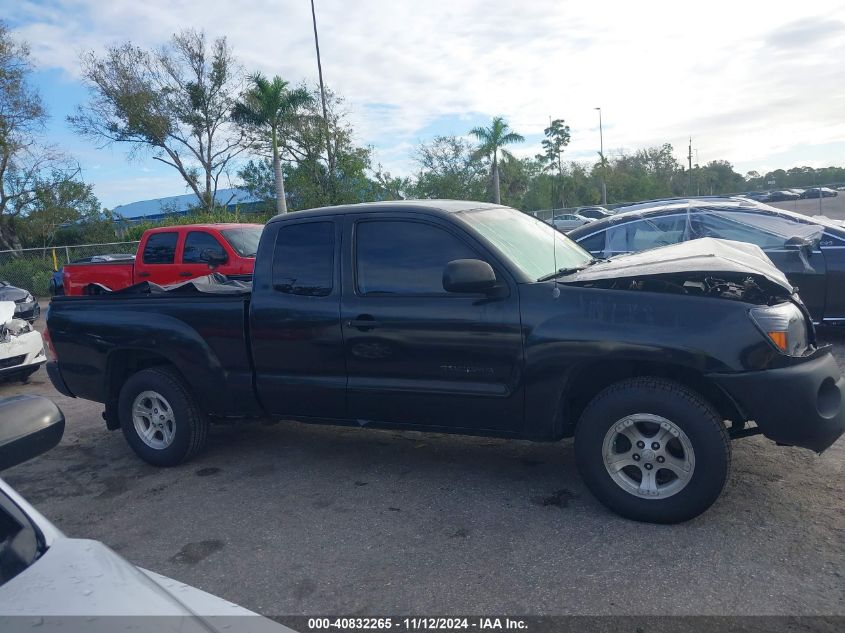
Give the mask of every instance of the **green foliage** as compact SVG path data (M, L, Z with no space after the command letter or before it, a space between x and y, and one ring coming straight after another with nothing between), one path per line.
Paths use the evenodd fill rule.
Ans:
M37 296L45 296L49 294L49 284L52 274L52 262L46 254L37 258L22 258L9 260L0 264L0 280L9 282L14 285L25 289Z
M486 179L486 167L469 143L461 138L450 136L439 136L429 143L420 145L416 150L415 160L421 168L407 190L410 197L424 199L453 199L480 200L484 198L487 184Z
M264 224L276 214L272 209L264 211L252 212L242 212L237 207L233 212L224 208L217 207L211 211L195 210L185 215L177 214L168 215L161 220L141 222L130 226L125 229L122 236L122 240L129 241L138 241L147 229L163 226L176 226L192 224L239 223L249 223Z

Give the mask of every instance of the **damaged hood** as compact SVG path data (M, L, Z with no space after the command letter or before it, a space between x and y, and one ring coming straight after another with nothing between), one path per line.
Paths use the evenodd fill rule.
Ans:
M758 246L748 243L710 238L702 238L628 255L618 256L606 261L596 263L580 271L560 278L560 283L583 284L595 281L633 277L639 278L656 277L681 273L693 273L707 275L754 276L759 282L764 280L771 290L793 293L793 287L784 274L778 269Z

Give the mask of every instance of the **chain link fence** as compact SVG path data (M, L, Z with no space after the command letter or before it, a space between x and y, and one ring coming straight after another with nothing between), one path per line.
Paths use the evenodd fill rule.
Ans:
M49 295L50 281L55 271L60 270L64 264L89 260L93 256L115 254L135 254L139 241L109 243L22 249L17 251L0 251L0 282L7 282L12 285L26 289L36 296L43 297Z

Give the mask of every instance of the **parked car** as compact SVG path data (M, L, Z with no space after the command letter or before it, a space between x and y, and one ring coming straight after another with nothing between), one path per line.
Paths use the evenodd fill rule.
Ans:
M0 478L0 617L11 631L43 627L68 631L110 631L118 628L141 632L166 630L193 631L221 631L231 630L268 633L290 630L232 603L162 575L136 567L96 540L68 538ZM0 399L0 470L22 463L49 450L58 444L64 432L65 419L58 407L46 398L24 395Z
M575 214L582 217L592 219L600 219L611 216L613 214L605 208L600 206L589 206L587 207L580 207L576 209Z
M755 245L705 239L602 262L541 220L502 206L460 201L404 201L330 207L277 216L267 224L261 237L252 285L218 281L212 276L166 288L139 286L97 296L54 298L46 322L56 361L47 364L51 381L61 394L104 403L106 428L120 429L136 454L153 465L176 465L199 452L206 440L210 420L269 417L367 427L410 429L551 441L574 436L578 470L597 498L620 514L638 520L676 523L700 514L719 496L728 475L731 439L760 432L777 443L823 451L845 431L841 373L827 346L818 346L809 315L787 279Z
M765 205L749 204L733 201L698 201L689 203L659 205L638 211L617 215L606 221L599 221L570 233L570 237L596 257L611 257L704 237L713 237L747 242L758 245L799 291L816 323L845 324L845 226L841 222L818 216L812 217Z
M814 199L838 196L838 192L832 189L825 187L816 187L807 189L801 197L805 199Z
M118 254L106 254L77 259L69 263L78 264L121 261L127 262L135 260L135 254L130 254L120 253ZM53 272L49 286L49 291L51 296L55 296L64 294L63 279L64 267L60 267L59 270Z
M795 194L796 194L800 197L804 194L806 190L801 188L790 188L786 190L788 191Z
M41 310L40 306L36 298L27 290L14 286L9 283L4 281L0 281L0 301L10 301L14 303L14 314L15 318L23 319L32 323L40 316Z
M760 202L769 202L769 192L761 191L753 191L742 194L740 196L746 198Z
M565 232L577 227L588 223L591 221L589 218L575 214L558 214L560 215L555 215L551 223L554 227L560 231Z
M62 277L63 293L69 295L82 295L90 284L98 284L114 291L144 281L160 284L169 284L208 274L210 267L222 274L242 279L251 277L262 226L255 224L210 224L158 227L145 231L139 244L136 256L133 260L120 261L112 260L64 265Z
M775 202L790 201L799 199L801 196L798 194L788 190L782 190L778 191L774 191L770 192L765 202Z
M42 337L26 320L15 317L16 304L10 301L0 301L0 380L17 379L25 381L46 362Z
M698 202L729 201L742 202L751 205L766 205L756 200L739 196L701 196L697 197L684 197L664 198L637 202L617 207L613 211L614 216L631 211L661 207L670 204L694 204Z

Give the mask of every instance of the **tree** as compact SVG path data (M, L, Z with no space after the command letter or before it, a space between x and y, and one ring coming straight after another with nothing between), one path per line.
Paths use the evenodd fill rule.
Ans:
M53 148L39 142L39 136L48 117L39 94L29 83L29 76L32 70L27 46L14 40L5 24L0 21L0 250L19 251L22 247L20 234L25 219L40 208L48 198L61 197L67 205L76 205L83 193L78 187L89 187L78 180L79 168Z
M420 145L417 149L414 158L420 169L413 184L408 189L412 197L418 198L475 200L483 197L485 188L485 167L468 142L455 136L439 136L429 143Z
M101 211L99 202L94 194L91 186L57 168L38 180L34 188L34 195L28 209L25 222L21 222L20 230L21 236L29 245L44 247L52 245L58 233L64 228L83 222L95 222L100 220Z
M242 96L242 100L235 104L232 114L233 119L245 129L253 138L253 146L265 146L268 132L271 152L275 185L276 207L277 213L287 213L287 205L285 196L284 181L281 165L279 145L279 135L285 122L298 115L300 109L311 102L312 98L308 91L302 87L288 91L288 83L276 75L271 81L257 73L250 78L252 85Z
M336 204L353 203L402 197L407 182L390 176L379 167L374 170L372 164L372 148L357 146L354 142L354 131L343 108L343 99L331 91L327 91L327 109L332 150L331 160L335 169L331 169L326 144L326 131L317 88L302 87L312 97L304 103L297 115L283 118L278 137L283 174L290 208L297 210ZM271 160L250 160L238 174L242 179L244 188L263 200L275 200L275 177Z
M198 199L200 208L210 211L214 207L220 178L227 173L232 160L243 151L243 134L231 121L231 112L241 88L241 72L224 37L216 39L209 45L203 32L188 29L174 35L169 44L155 51L144 50L130 43L108 48L103 57L90 52L82 56L82 75L89 85L91 100L67 120L80 135L106 143L125 143L131 147L130 159L148 150L154 159L175 169Z
M545 152L537 157L546 167L557 171L559 187L558 198L560 207L565 207L564 186L564 175L562 157L565 148L571 140L570 129L563 119L554 119L544 131L545 139L541 142ZM555 206L554 199L551 206Z
M494 117L489 127L475 127L470 132L480 143L476 151L476 156L488 158L491 162L491 170L493 194L493 201L499 205L501 200L499 178L499 154L508 159L513 157L503 146L524 141L524 136L512 131L506 121L501 117Z

